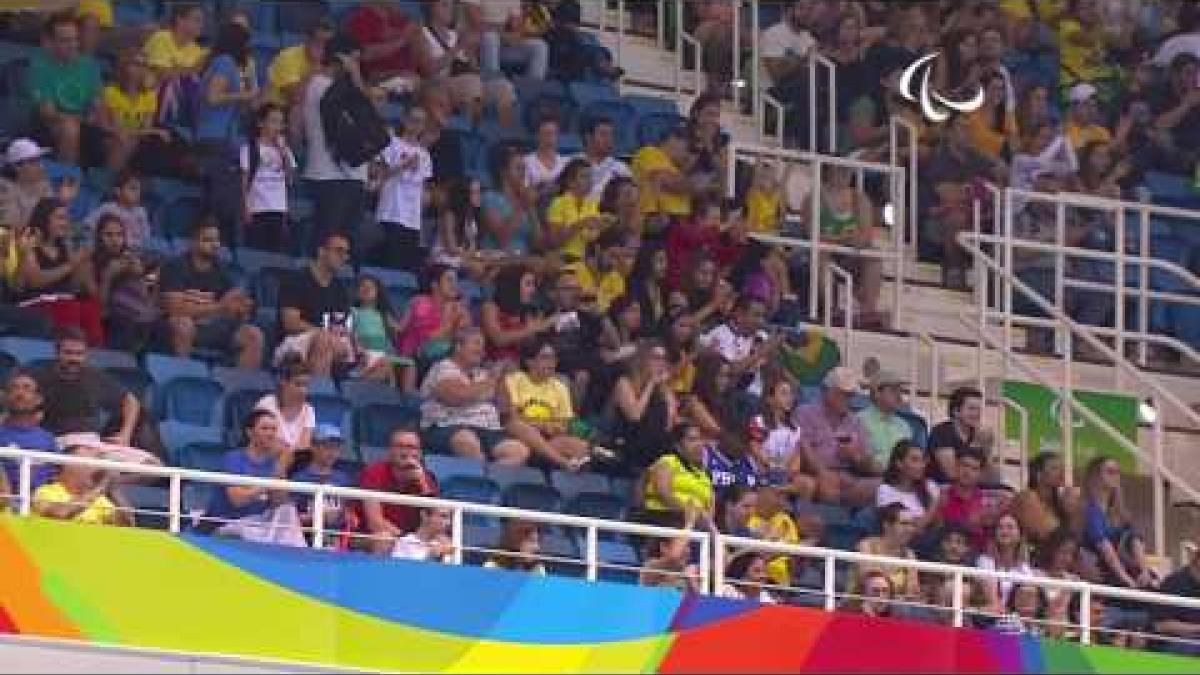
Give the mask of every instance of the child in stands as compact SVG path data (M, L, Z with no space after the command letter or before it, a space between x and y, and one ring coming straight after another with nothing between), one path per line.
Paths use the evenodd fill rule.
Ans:
M287 185L298 164L285 139L286 122L283 110L278 104L269 103L259 108L251 136L253 140L241 148L240 163L244 174L243 183L245 212L243 218L245 230L244 243L251 248L280 253L287 251L288 236L287 231L288 193Z
M106 216L111 214L119 218L124 227L125 238L127 247L135 252L142 249L151 233L151 227L147 211L142 204L142 182L139 176L129 171L123 171L114 179L112 199L104 203L87 215L84 221L84 233L86 240L95 241L98 236L97 225Z

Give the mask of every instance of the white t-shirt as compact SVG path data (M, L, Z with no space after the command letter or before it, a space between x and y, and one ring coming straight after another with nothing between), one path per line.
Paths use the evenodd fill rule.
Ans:
M785 20L775 24L762 33L760 46L762 58L781 58L789 56L807 57L811 51L816 45L816 41L808 31L804 30L797 32L793 27L790 22ZM774 83L764 67L763 72L764 86L769 87Z
M922 504L918 495L914 492L903 491L889 484L883 483L878 486L876 503L880 508L893 503L901 503L909 514L919 518L925 515L926 507ZM936 499L938 492L938 487L933 481L927 481L926 486L931 498Z
M713 349L730 362L740 361L748 357L754 349L755 339L753 335L740 335L731 328L729 324L721 324L700 337L699 342L702 347Z
M368 163L355 167L349 167L335 162L332 157L324 135L320 109L321 99L333 82L332 78L324 74L317 74L312 77L305 92L303 100L304 131L306 139L307 155L304 177L311 180L357 180L365 183L368 179Z
M285 146L282 153L278 147L256 144L259 154L259 162L249 186L246 205L250 213L279 213L288 211L287 194L287 173L296 168L297 162L291 150ZM240 163L242 170L248 174L250 167L250 144L241 146L240 155Z
M304 448L296 448L296 444L305 430L315 429L316 425L315 409L306 402L298 416L290 419L285 417L280 410L276 395L270 394L261 399L255 406L255 410L263 410L274 414L279 424L278 437L292 449L306 449Z
M482 12L482 19L486 24L501 25L506 24L510 18L521 17L521 0L463 0L464 4L479 6Z
M771 464L781 465L781 468L786 469L787 463L795 452L798 443L802 436L798 430L786 423L769 430L763 443L763 453Z
M985 554L979 556L976 563L976 567L983 570L1000 572L1026 576L1034 576L1034 570L1029 564L1024 562L1012 567L998 567L996 561L990 556ZM1014 586L1014 581L1006 579L999 582L1000 598L1002 605L1007 606L1009 596Z
M547 184L556 182L569 161L566 157L556 154L552 166L546 167L536 153L531 152L524 157L526 185L531 188L540 189Z
M610 156L597 163L592 163L585 154L579 154L576 158L588 160L591 170L592 188L589 197L597 201L601 200L605 186L615 177L621 177L632 178L632 174L629 168L625 163Z
M469 375L452 359L446 358L434 365L428 372L419 392L424 399L422 406L422 427L452 427L463 426L500 431L502 428L497 408L493 400L477 401L457 406L450 406L438 400L434 394L438 386L443 380L456 379L469 383L478 381L485 375L481 369Z
M446 54L447 48L452 49L457 45L458 36L457 31L450 29L445 32L444 38L445 46L438 36L433 32L429 26L423 27L423 33L427 46L429 58L433 60L441 59ZM450 62L447 62L442 69L433 74L434 77L445 77L449 76L451 67Z
M419 538L414 531L405 535L397 540L392 551L392 557L402 559L420 561L424 561L437 560L431 557L432 552L429 544Z
M381 158L389 171L400 167L408 162L413 162L410 166L388 176L382 185L376 214L378 222L398 224L408 229L421 230L422 196L425 181L432 177L432 163L429 153L424 147L401 138L394 137L381 153Z

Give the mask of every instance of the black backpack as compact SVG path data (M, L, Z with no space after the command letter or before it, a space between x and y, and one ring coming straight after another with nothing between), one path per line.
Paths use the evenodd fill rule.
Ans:
M320 104L321 121L326 143L335 162L350 167L358 167L377 157L391 140L385 122L366 94L359 89L348 76L336 78L322 97Z

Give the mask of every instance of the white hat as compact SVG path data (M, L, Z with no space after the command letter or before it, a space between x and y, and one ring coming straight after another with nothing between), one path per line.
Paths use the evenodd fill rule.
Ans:
M1068 99L1072 104L1076 104L1088 101L1097 95L1098 90L1094 85L1085 82L1074 85L1068 92Z
M41 157L49 153L49 150L41 147L31 140L26 138L19 138L11 142L6 151L4 160L6 164L10 165Z
M854 393L859 391L861 387L861 380L854 370L848 367L842 366L834 368L827 373L823 383L825 388L841 391L847 393Z

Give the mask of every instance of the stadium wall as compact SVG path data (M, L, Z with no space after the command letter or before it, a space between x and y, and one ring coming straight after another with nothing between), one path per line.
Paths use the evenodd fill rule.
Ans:
M770 607L706 597L684 597L672 591L478 569L388 560L362 555L280 549L206 537L172 536L158 531L96 527L0 515L0 632L201 655L221 655L355 669L445 672L742 672L871 671L910 672L1198 672L1197 660L978 631L963 630L792 607Z

